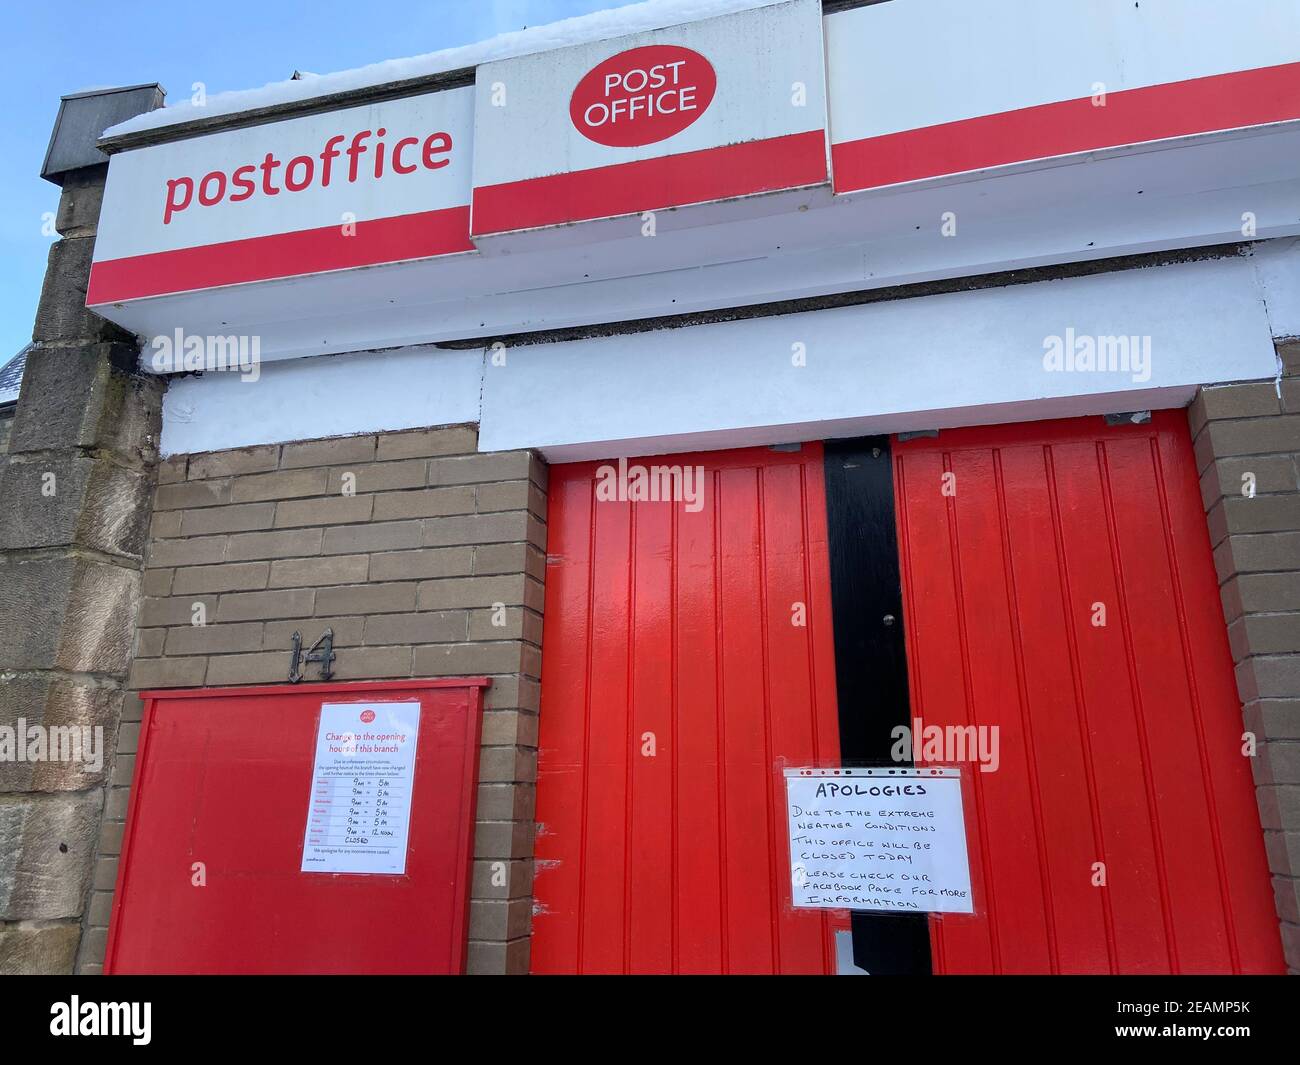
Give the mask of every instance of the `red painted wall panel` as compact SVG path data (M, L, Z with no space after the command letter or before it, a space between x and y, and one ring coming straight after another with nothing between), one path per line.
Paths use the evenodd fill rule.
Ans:
M464 968L483 678L466 679L297 685L148 693L105 962L106 973L284 973L457 973ZM300 872L321 703L415 702L421 705L406 866L404 875L321 874ZM205 886L190 883L195 861L206 866Z
M997 725L1001 736L1000 771L976 774L966 817L978 916L931 919L936 973L1280 972L1283 964L1249 762L1241 753L1243 725L1187 428L1183 412L1159 412L1148 425L1105 428L1100 418L959 430L896 445L896 492L913 714L928 724ZM1093 862L1105 862L1106 888L1092 887ZM1091 623L1096 603L1106 604L1106 625ZM941 493L945 472L955 475L955 495Z
M537 817L539 823L532 969L540 973L716 973L825 972L833 970L832 918L791 910L783 790L777 764L832 764L839 758L821 447L807 444L796 454L759 449L629 461L704 466L704 507L691 513L681 503L596 501L596 463L552 467ZM794 603L806 603L807 626L792 625ZM646 733L654 734L655 756L642 755Z

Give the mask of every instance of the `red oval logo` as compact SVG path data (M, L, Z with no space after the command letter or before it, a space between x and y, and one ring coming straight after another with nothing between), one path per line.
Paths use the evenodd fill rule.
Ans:
M660 142L686 129L702 116L715 96L717 80L712 64L698 52L677 45L653 45L628 50L610 57L589 71L578 83L569 102L572 124L588 139L609 147L634 147Z
M370 723L374 721L376 716L372 710L365 710L360 715L360 720L364 723Z

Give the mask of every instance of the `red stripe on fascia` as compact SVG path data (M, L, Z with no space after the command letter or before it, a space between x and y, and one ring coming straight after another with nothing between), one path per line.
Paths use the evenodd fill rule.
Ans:
M478 236L638 213L822 183L828 180L824 130L819 130L477 188L473 197L473 232Z
M841 193L1069 154L1300 118L1300 63L1292 63L1108 93L1105 107L1094 106L1091 96L832 145L835 192Z
M343 224L97 262L92 265L86 305L97 306L153 296L386 263L418 259L474 250L469 238L469 207L457 207L357 222L353 235L345 235Z

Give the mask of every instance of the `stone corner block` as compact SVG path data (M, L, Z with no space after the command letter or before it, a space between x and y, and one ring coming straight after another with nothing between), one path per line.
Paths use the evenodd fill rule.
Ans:
M140 597L140 572L84 558L64 557L26 559L0 558L0 663L14 671L60 669L65 671L125 675L129 664L133 630Z
M0 796L0 921L51 920L80 917L99 836L99 820L102 792L92 791L66 795Z
M54 228L62 237L94 236L101 209L106 181L106 167L92 167L67 173L64 177Z
M147 474L120 466L104 458L91 458L71 451L30 461L9 461L0 472L0 496L7 504L0 516L0 548L8 550L76 546L134 559L143 558L150 514L151 479Z
M75 955L80 937L80 928L76 921L51 925L33 926L22 925L0 925L0 976L21 975L72 975Z
M51 246L32 338L36 341L113 341L134 342L131 334L86 308L86 296L95 239L92 235L65 237Z
M132 343L45 344L29 352L10 445L10 453L92 447L113 451L146 464L156 461L161 421L161 399L165 385L163 380L139 372L139 347Z
M27 735L22 746L26 759L0 760L0 793L78 791L101 784L107 779L124 696L120 689L81 683L54 675L16 676L0 673L0 725L17 731L20 726ZM39 748L31 742L31 727L40 726L44 738Z

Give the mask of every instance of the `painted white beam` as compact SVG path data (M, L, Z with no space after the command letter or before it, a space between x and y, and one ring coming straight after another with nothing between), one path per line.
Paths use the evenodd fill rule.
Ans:
M163 456L375 431L474 422L478 421L482 352L417 348L379 353L316 357L261 366L256 380L234 372L215 372L173 379L164 397L161 448Z
M273 442L481 420L480 449L539 448L554 461L823 439L829 437L1185 406L1198 384L1274 376L1273 337L1300 333L1300 308L1293 285L1300 267L1300 242L1279 240L1243 256L718 324L508 348L504 366L495 366L481 349L455 351L425 347L303 359L264 365L255 384L225 372L174 379L164 400L163 453L195 452ZM1150 378L1140 374L1044 371L1044 339L1072 328L1078 334L1151 337ZM791 365L795 343L805 344L806 367Z
M1250 260L1237 257L672 330L522 347L508 354L506 367L486 367L479 443L482 450L536 447L553 461L736 446L1185 405L1199 383L1273 376L1275 357L1266 311ZM1048 337L1066 338L1070 329L1078 337L1123 335L1150 349L1150 363L1124 372L1052 372L1043 366ZM792 364L801 353L807 365Z

